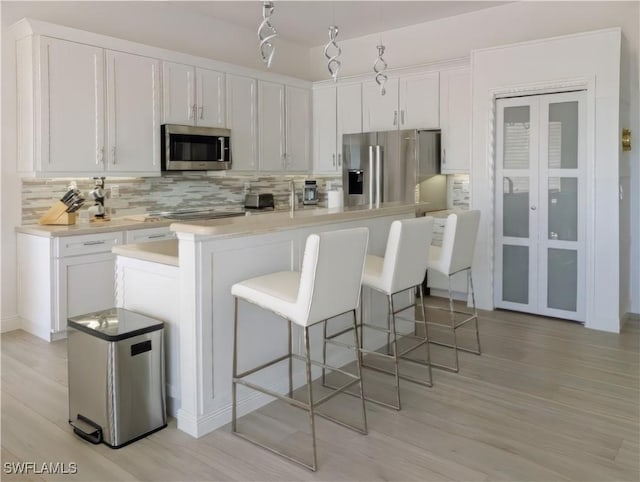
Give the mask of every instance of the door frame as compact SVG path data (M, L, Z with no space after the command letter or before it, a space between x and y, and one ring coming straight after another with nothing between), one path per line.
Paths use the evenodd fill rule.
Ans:
M567 79L550 80L546 82L526 83L492 89L488 90L489 116L487 124L487 149L489 185L490 207L487 213L488 243L486 254L489 258L489 274L491 281L491 305L495 309L493 291L495 284L495 214L496 204L495 193L497 153L496 147L497 131L497 110L496 99L530 95L562 93L578 90L585 90L586 123L585 210L585 301L584 305L585 315L585 326L591 326L595 313L595 193L595 143L596 139L595 130L595 89L596 81L595 76L586 76Z
M504 109L515 106L528 106L530 110L529 132L532 142L529 148L529 168L506 169L496 162L495 171L496 182L510 177L527 177L529 186L529 206L533 206L529 215L529 236L525 238L502 235L500 229L504 206L498 195L494 195L495 208L494 245L494 305L506 309L560 318L585 323L585 250L586 240L585 225L586 205L585 201L586 117L586 94L583 89L567 92L510 97L496 99L497 114L496 119L496 158L503 156L503 135ZM542 125L548 125L549 105L568 101L577 102L579 106L578 119L580 126L577 149L581 165L575 169L550 168L548 162L549 130ZM551 240L547 237L549 208L548 203L548 179L555 178L575 178L578 184L577 198L578 208L576 223L578 229L576 241ZM548 307L547 255L550 248L575 250L577 255L576 311ZM527 303L517 303L502 300L503 283L498 282L502 268L502 258L499 245L528 246L528 274L529 286ZM501 187L496 183L495 188L502 193ZM498 108L498 102L503 106Z

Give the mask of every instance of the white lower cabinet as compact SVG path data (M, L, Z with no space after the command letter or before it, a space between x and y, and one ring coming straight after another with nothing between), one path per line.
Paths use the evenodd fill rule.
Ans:
M68 317L113 307L115 300L115 257L111 252L112 247L123 243L124 233L120 231L107 233L73 236L50 237L19 233L17 238L18 242L18 312L25 330L48 341L66 337L66 325Z
M17 234L18 250L18 311L24 330L48 341L66 337L66 324L69 317L115 307L115 255L110 251L114 246L126 243L140 243L175 238L168 226L159 227L85 235L52 237L21 233Z

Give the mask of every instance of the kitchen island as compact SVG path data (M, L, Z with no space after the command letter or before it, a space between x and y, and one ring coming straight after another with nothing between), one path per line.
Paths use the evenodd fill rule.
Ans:
M177 417L178 428L195 437L199 437L229 422L231 418L231 374L233 327L233 299L230 293L231 286L238 281L276 271L299 270L307 235L318 232L364 226L370 229L369 253L383 256L390 224L393 220L414 217L423 206L403 203L387 203L375 208L363 207L305 210L292 213L283 212L173 224L169 228L177 234L177 240L113 247L117 257L116 280L116 305L164 320L167 328L167 393L170 414ZM239 368L256 365L286 353L287 325L285 321L252 305L239 303ZM281 394L287 390L287 372L284 364L260 375L260 383ZM272 401L269 397L240 389L238 395L239 416ZM375 314L374 322L386 323L386 306L384 298L365 293L364 305L367 313ZM353 352L337 349L328 351L328 361L338 367L354 360ZM317 359L321 357L321 328L312 329L312 355ZM304 384L303 366L294 366L294 386ZM301 331L294 326L294 351L300 347ZM367 346L381 346L385 339L369 336ZM332 324L336 329L350 321L346 316ZM314 378L320 375L319 369L313 373Z

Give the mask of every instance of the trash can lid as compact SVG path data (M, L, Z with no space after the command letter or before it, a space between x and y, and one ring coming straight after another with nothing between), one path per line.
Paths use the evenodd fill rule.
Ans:
M106 310L98 311L77 316L68 319L68 326L79 330L107 341L118 341L161 329L163 328L163 322L159 320L131 311L121 308L113 308Z

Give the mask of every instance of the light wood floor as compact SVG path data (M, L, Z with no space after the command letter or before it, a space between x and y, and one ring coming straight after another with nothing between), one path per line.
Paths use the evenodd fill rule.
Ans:
M317 424L319 471L313 474L230 434L228 426L197 440L177 430L173 419L168 428L120 450L90 445L74 436L67 422L66 341L48 344L20 330L1 335L2 480L176 480L395 480L640 481L640 323L628 322L621 335L594 332L572 323L508 312L482 312L480 322L483 356L461 353L459 375L434 369L434 387L425 388L405 382L402 386L403 411L398 412L368 403L369 434L365 437L319 418ZM304 418L294 417L293 424L283 423L293 409L274 403L251 415L256 431L283 436L283 442L292 447L304 447L308 439ZM5 473L5 462L77 462L78 474L62 476L16 476ZM342 395L333 400L350 411L357 399ZM369 388L390 382L386 376L369 376ZM434 350L434 357L447 355Z

